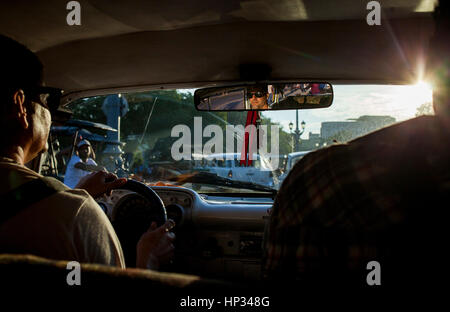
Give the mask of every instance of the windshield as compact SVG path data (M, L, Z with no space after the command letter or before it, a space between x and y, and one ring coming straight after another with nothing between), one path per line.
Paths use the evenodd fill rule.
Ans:
M160 183L190 187L200 192L261 192L267 189L279 189L283 179L296 162L308 152L334 144L348 141L385 126L421 115L432 114L431 91L426 84L410 86L372 85L334 85L334 102L330 108L306 110L264 111L258 115L259 125L255 133L242 131L247 123L247 112L200 112L194 108L193 89L163 90L83 98L72 103L69 107L75 113L71 118L106 124L120 131L114 132L84 128L102 138L92 141L97 163L120 176L130 177L150 184ZM244 182L244 184L227 184L224 179L236 182ZM259 149L248 150L248 146L255 146L259 143ZM65 171L61 168L60 175ZM286 164L291 159L291 165Z

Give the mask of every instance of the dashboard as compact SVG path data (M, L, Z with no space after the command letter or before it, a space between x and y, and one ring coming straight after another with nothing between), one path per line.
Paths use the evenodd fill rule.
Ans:
M242 194L226 196L200 194L190 189L182 187L155 186L151 188L159 195L166 208L167 217L175 221L176 225L174 229L176 236L175 255L174 264L166 270L182 273L199 275L212 278L257 280L261 279L261 262L265 229L273 200L267 197L249 198ZM137 204L142 204L138 199L139 194L126 190L114 190L110 197L103 197L96 200L109 217L113 217L115 207L126 201L133 201Z

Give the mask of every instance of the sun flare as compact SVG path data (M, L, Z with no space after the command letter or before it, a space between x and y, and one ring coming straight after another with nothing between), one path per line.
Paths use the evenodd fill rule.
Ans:
M397 94L402 102L408 104L411 109L415 109L421 105L425 103L432 102L432 85L425 81L420 81L415 84L406 86L399 88Z

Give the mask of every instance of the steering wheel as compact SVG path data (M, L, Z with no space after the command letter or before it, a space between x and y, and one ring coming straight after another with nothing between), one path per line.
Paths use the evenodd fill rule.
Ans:
M112 212L112 224L116 232L122 247L127 267L135 267L136 263L136 247L139 240L143 233L147 231L154 220L159 227L167 221L167 213L163 202L154 190L142 183L134 180L129 180L119 188L135 192L123 196L115 206Z

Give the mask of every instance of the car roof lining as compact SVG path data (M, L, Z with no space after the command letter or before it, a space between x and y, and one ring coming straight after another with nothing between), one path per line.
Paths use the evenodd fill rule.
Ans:
M235 0L221 1L199 0L195 1L175 0L162 1L150 0L127 0L125 5L123 1L97 0L88 0L80 1L81 7L82 27L66 25L67 0L16 0L2 3L0 13L0 28L4 34L8 35L23 43L33 51L38 51L72 41L91 39L144 31L162 31L248 21L253 22L282 22L350 20L363 20L368 13L367 6L368 1L340 0L274 0ZM431 13L438 0L383 0L381 6L383 18L407 18Z
M306 0L288 1L254 0L250 1L234 0L227 3L211 3L205 0L187 4L184 0L163 2L131 0L126 3L101 0L80 1L82 8L82 26L69 26L65 23L67 2L57 0L28 2L24 0L18 0L13 3L2 3L0 25L2 32L25 44L37 53L44 65L46 85L64 88L66 99L126 90L202 86L218 84L228 81L241 81L239 66L248 63L264 63L272 68L270 80L324 80L333 83L413 84L424 72L429 39L435 27L429 11L420 12L420 7L432 7L436 0L395 0L383 1L381 26L368 26L366 20L367 11L365 2L345 0L323 2Z

